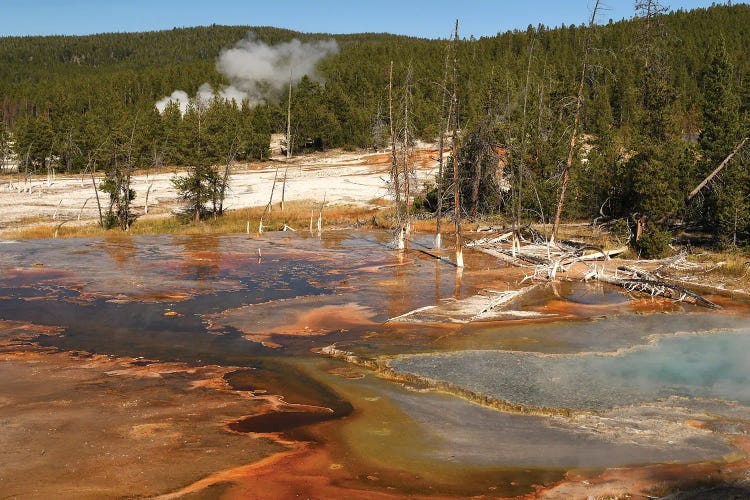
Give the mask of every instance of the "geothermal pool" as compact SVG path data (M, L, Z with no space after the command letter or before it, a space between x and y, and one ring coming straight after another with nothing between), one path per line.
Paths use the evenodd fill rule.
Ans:
M744 360L750 341L745 305L728 312L711 312L689 305L632 297L614 288L575 283L537 285L507 304L495 319L469 322L387 321L416 309L447 304L458 308L475 296L515 288L519 275L488 256L467 251L464 272L417 250L399 253L387 247L390 237L386 232L329 232L320 237L283 233L262 235L126 237L0 242L0 418L5 424L2 440L14 449L0 469L0 488L9 495L83 497L204 493L232 498L249 492L269 498L294 494L366 497L370 491L383 495L508 496L539 492L565 481L573 470L734 461L744 456L734 439L750 430L750 368ZM326 357L320 351L330 345L357 358L354 363ZM122 471L116 482L105 472L115 467ZM28 486L29 476L46 486ZM418 242L429 247L429 236Z
M390 365L397 370L451 382L503 400L538 407L584 410L602 410L677 397L727 400L750 405L750 365L746 362L750 341L750 329L742 328L727 332L700 332L656 338L651 343L616 353L590 353L575 355L541 355L537 353L490 351L473 351L408 356L394 360ZM611 328L607 320L598 322L600 328Z

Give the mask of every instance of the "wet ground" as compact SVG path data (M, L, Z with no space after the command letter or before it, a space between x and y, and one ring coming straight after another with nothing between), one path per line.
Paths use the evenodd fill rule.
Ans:
M0 242L0 439L7 452L0 462L0 489L5 496L59 498L130 496L272 498L291 496L359 498L545 495L552 498L581 474L591 487L610 470L653 471L652 484L667 465L684 467L685 475L671 474L672 485L691 478L688 467L709 464L735 472L721 480L736 480L747 448L743 440L750 428L750 372L743 358L750 344L747 308L742 303L716 313L669 301L630 296L614 288L578 283L518 285L523 274L485 255L467 251L464 272L422 252L432 238L422 237L404 254L390 249L386 232L332 232L321 237L271 232L258 239L241 236L178 236ZM523 291L479 321L454 322L439 314L413 320L387 321L416 309L432 306L478 318L474 311L498 294L523 287ZM351 359L329 359L326 348ZM624 480L607 486L618 492Z

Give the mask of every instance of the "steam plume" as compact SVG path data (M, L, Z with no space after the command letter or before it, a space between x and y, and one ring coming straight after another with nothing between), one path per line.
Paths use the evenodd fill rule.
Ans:
M329 55L338 53L339 49L336 40L309 42L302 42L296 39L271 46L257 39L253 33L249 33L246 38L238 42L233 48L222 51L216 63L216 69L230 81L230 85L214 89L206 82L198 89L196 100L200 102L209 102L216 95L222 98L234 100L237 104L247 99L252 106L278 96L288 83L291 74L294 85L305 75L315 77L315 70L320 61ZM170 95L159 100L155 105L161 113L171 101L176 102L184 114L190 101L188 94L181 90L176 90Z

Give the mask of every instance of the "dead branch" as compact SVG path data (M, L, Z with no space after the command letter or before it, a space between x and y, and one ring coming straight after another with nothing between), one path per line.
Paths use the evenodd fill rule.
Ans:
M748 140L748 137L745 137L724 160L720 164L717 168L713 171L694 189L688 195L686 200L689 201L724 168L729 161L739 152Z
M70 219L66 219L56 226L55 231L53 237L58 239L59 231L63 225L70 221Z
M61 199L57 206L55 211L53 215L53 220L57 218L57 216L58 212L63 200Z
M319 215L317 223L317 232L319 236L322 232L322 215L324 207L326 203L326 194L324 191L324 196L319 208Z
M148 214L148 206L149 194L151 189L153 185L153 183L150 183L147 189L145 197L144 212L146 214Z
M88 197L84 202L80 210L79 211L77 219L79 221L81 220L81 216L84 209L87 203L91 198L92 197Z

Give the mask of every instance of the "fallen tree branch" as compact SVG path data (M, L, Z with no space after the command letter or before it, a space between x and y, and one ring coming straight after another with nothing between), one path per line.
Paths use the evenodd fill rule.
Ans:
M720 164L717 168L713 171L694 189L688 195L686 200L689 201L724 168L729 161L734 157L745 144L748 140L748 137L745 137L735 148Z
M603 258L607 260L611 257L624 253L628 250L628 246L624 246L619 248L611 250L606 251L602 251L591 254L586 254L579 257L575 260L583 261L594 260L598 260Z
M595 278L600 281L625 288L626 290L650 294L652 296L656 295L682 302L691 299L695 303L713 309L722 309L720 306L681 286L666 281L647 272L626 266L622 266L617 269L633 274L638 277L632 278L623 278L598 272Z

